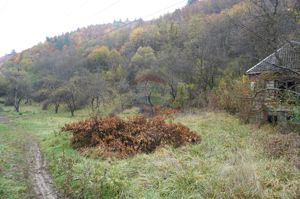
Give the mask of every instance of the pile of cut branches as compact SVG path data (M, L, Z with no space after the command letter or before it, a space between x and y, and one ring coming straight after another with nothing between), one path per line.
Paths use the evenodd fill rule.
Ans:
M104 153L101 154L111 154L109 155L124 158L135 155L139 153L152 153L157 147L165 145L170 145L174 147L178 147L188 143L197 143L201 141L201 137L182 124L170 124L166 123L164 118L159 118L159 117L148 119L140 116L127 120L123 120L118 117L96 118L96 117L73 123L67 124L61 129L64 131L74 133L71 141L73 146L78 149L83 150L90 148L100 148Z

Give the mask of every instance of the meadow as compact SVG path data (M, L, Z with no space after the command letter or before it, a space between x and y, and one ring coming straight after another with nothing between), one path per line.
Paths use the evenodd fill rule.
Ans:
M0 198L30 198L31 194L30 183L26 177L26 162L24 158L26 152L22 146L30 143L31 139L36 139L39 143L44 156L48 163L48 167L56 188L63 198L171 198L285 198L300 198L300 174L299 170L291 159L298 158L297 154L285 154L278 156L272 156L267 146L270 139L281 136L274 127L266 125L261 127L243 124L236 117L220 112L200 112L200 111L180 113L174 116L174 121L180 122L201 135L202 139L201 143L194 145L189 145L178 148L164 147L150 154L140 154L126 159L110 158L102 158L97 155L97 149L84 155L73 149L70 144L71 134L59 131L65 123L82 119L89 116L89 110L82 110L76 113L75 117L70 117L68 112L63 112L56 114L49 111L42 111L39 107L29 106L23 108L21 114L14 113L12 107L4 107L0 114L9 120L0 124L0 153L1 157L0 172ZM129 110L121 114L121 117L136 114L136 110ZM102 114L109 113L106 109Z

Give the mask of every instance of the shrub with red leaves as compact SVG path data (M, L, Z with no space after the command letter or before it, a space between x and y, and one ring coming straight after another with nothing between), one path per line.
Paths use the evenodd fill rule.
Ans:
M79 122L67 124L61 129L64 131L73 133L72 144L75 148L82 149L97 147L108 154L123 158L135 155L138 153L152 153L158 146L169 145L176 147L178 147L187 143L199 143L201 140L200 136L188 128L181 124L169 124L162 118L147 119L143 117L136 117L129 120L123 120L118 117L109 117L105 118L90 118Z

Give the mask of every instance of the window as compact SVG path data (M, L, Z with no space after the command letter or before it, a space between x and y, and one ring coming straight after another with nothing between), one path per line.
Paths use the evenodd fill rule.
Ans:
M267 81L266 84L266 88L269 89L273 89L275 86L275 81Z
M275 87L279 89L282 89L295 90L295 81L290 80L286 81L282 81L276 80L275 83Z
M278 120L278 116L276 115L268 115L268 122L273 124L277 124Z
M293 81L287 81L287 89L295 91L295 82Z

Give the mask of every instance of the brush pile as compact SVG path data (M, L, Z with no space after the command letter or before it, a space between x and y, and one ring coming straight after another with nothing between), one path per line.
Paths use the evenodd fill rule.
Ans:
M170 145L174 147L178 147L188 143L197 143L201 141L200 136L181 124L170 124L166 123L164 118L157 118L147 119L144 117L137 117L127 120L123 120L118 117L109 117L105 118L90 118L79 122L67 124L61 129L64 131L74 133L71 141L73 146L78 149L83 150L90 148L99 148L107 154L123 158L135 155L139 153L152 153L157 147L165 145Z

